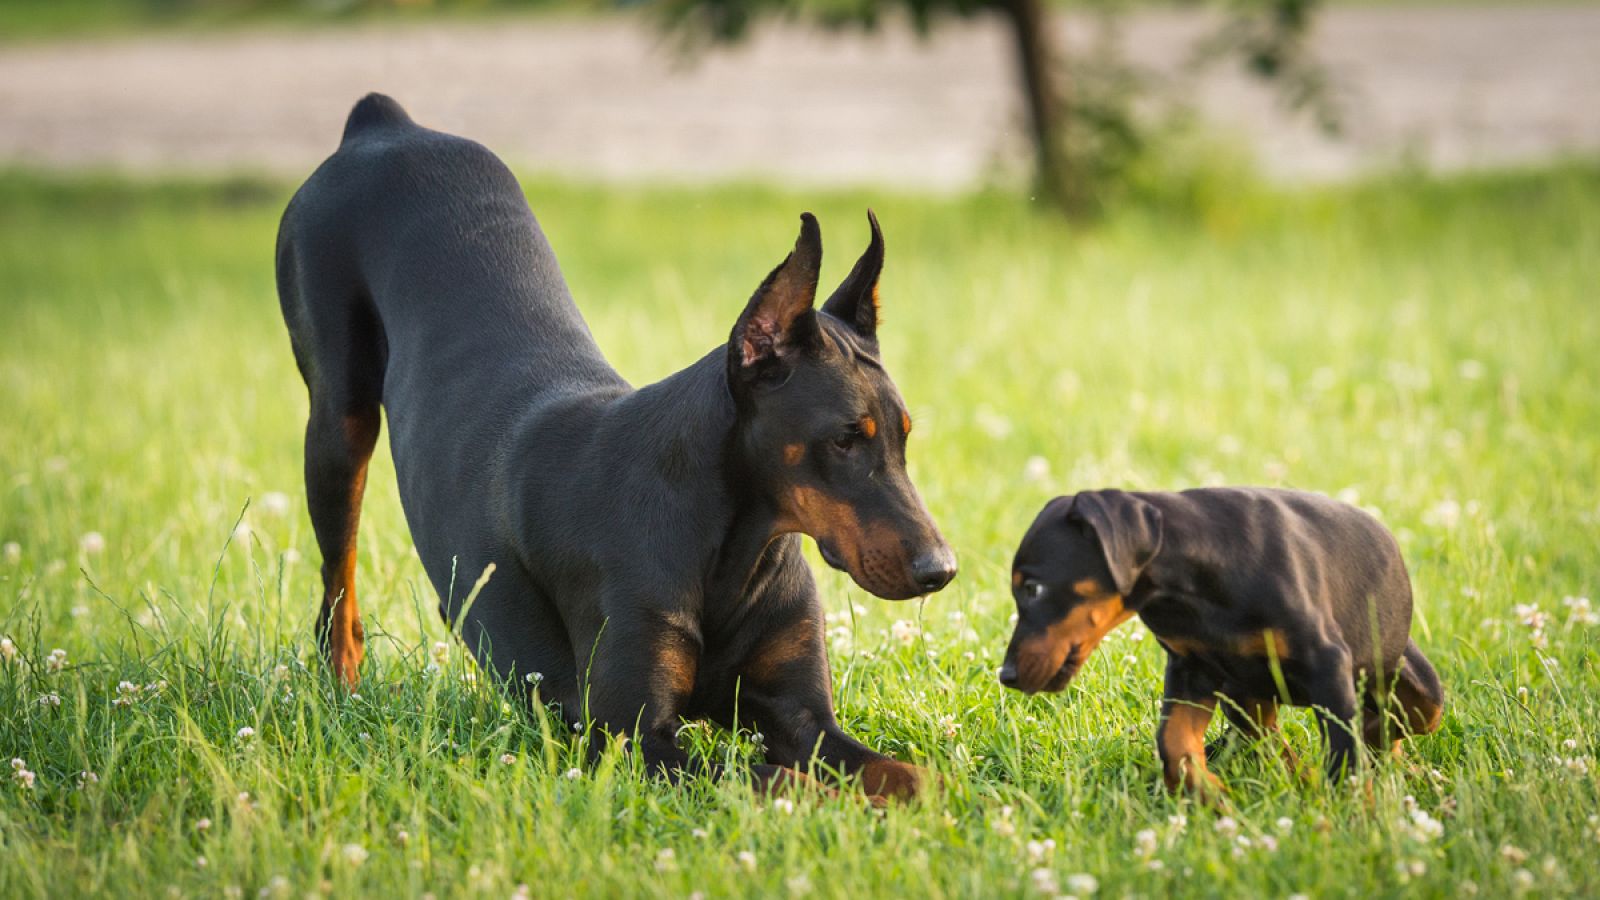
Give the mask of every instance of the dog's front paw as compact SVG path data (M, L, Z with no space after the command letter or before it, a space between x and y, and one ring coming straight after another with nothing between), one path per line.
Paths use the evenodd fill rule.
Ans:
M938 777L924 768L889 758L883 758L866 763L860 770L863 789L874 800L889 800L902 801L909 800L938 787Z

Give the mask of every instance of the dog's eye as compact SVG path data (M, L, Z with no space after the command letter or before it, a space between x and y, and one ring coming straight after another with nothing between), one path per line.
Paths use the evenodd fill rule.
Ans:
M834 438L831 443L837 449L841 451L848 451L852 449L863 439L864 435L858 426L853 425L848 427L845 431Z
M1030 580L1022 584L1022 593L1025 599L1032 601L1038 600L1043 597L1046 591L1045 587L1041 582Z

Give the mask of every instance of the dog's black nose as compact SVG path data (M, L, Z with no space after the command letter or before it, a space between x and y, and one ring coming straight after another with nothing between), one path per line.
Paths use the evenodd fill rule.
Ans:
M918 555L911 563L911 573L918 586L926 593L936 592L948 584L957 575L957 564L953 553L947 546Z
M1015 664L1009 660L1004 663L999 671L998 677L1001 684L1006 687L1011 688L1015 688L1017 684L1017 672Z

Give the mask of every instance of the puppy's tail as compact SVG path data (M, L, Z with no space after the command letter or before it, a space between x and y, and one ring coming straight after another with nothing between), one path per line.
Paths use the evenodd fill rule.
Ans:
M412 119L400 104L392 98L380 93L374 92L368 94L355 104L348 116L341 142L348 142L360 134L373 129L398 125L412 124Z

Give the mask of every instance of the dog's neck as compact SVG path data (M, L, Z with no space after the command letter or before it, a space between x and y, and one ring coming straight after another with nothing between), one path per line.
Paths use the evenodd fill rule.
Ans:
M744 458L746 451L738 426L738 412L729 381L726 349L720 346L685 368L636 392L633 402L639 405L634 427L655 445L663 471L680 470L687 476L692 469L707 475L706 484L715 484L720 491L722 537L716 553L720 561L748 560L747 572L753 569L766 546L778 537L779 514L775 499L755 475L756 468Z
M1202 584L1197 582L1198 574L1195 570L1181 529L1168 528L1164 534L1161 548L1142 571L1125 600L1125 606L1136 613L1150 630L1160 636L1170 630L1177 623L1180 630L1197 617L1206 615Z

